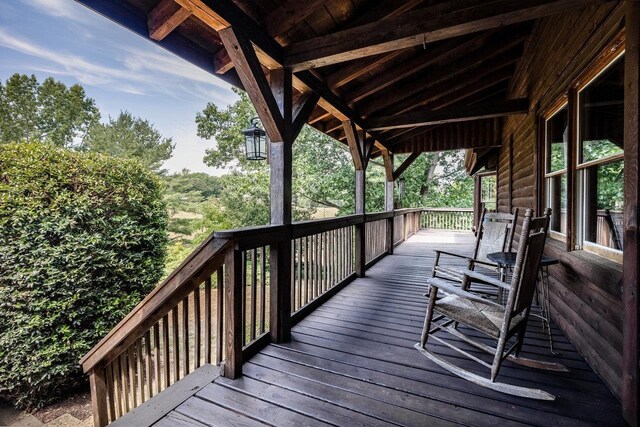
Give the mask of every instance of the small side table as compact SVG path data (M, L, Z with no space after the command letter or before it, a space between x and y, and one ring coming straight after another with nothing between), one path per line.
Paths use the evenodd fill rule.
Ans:
M549 290L549 279L550 275L548 269L550 265L558 264L558 259L543 255L540 262L539 273L539 282L541 286L538 290L538 299L541 309L541 315L533 314L535 316L540 318L543 322L543 331L547 333L549 337L550 347L552 353L557 354L554 350L552 332L550 326L550 313ZM487 255L487 258L495 263L499 266L500 278L502 281L506 281L506 270L514 267L516 261L517 253L513 252L495 252Z

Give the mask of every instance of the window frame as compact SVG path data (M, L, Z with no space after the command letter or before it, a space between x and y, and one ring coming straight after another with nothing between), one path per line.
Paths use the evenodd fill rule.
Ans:
M567 176L567 222L566 227L567 233L564 233L549 229L549 237L562 242L566 243L569 235L569 206L571 203L569 196L569 174L571 169L570 164L570 155L572 148L571 121L572 115L571 107L568 94L565 93L556 100L542 115L543 136L542 139L542 191L542 208L546 207L548 194L547 185L547 180L556 177ZM569 130L566 149L567 156L564 169L548 172L549 167L548 156L550 156L548 140L548 122L565 107L567 108L568 122Z
M588 69L582 78L573 86L576 92L575 107L574 105L577 126L575 138L575 148L576 170L584 169L598 165L615 162L624 158L624 152L585 162L581 162L582 156L582 139L580 123L581 116L580 105L580 93L590 86L595 80L625 56L625 50L624 39L622 39L622 44L610 49L612 55L605 55L602 60L592 65L593 69Z
M580 118L580 93L625 55L625 35L624 30L617 34L607 46L584 70L550 106L538 114L539 144L539 160L542 164L537 167L541 178L537 181L539 200L537 204L541 209L547 206L547 179L566 174L567 178L567 215L566 234L549 229L549 236L566 243L566 251L581 250L621 263L622 259L622 251L585 240L585 224L582 217L585 211L585 180L587 169L617 162L624 159L624 152L582 163L582 150ZM547 123L553 116L567 106L568 120L568 131L566 168L558 171L548 172L548 164Z

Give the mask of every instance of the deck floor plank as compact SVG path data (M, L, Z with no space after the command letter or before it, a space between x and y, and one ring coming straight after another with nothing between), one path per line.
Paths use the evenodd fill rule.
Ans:
M435 260L435 248L461 253L472 253L473 235L466 233L438 233L421 231L369 269L365 278L358 278L293 327L291 343L270 344L244 365L244 376L236 380L218 378L169 414L159 425L169 425L168 420L184 423L193 420L193 425L209 424L211 419L238 420L247 425L258 423L273 425L405 425L412 426L457 424L479 426L511 425L568 426L600 425L613 426L624 425L619 403L556 325L552 325L558 357L551 354L540 320L532 316L529 323L522 356L563 363L571 370L567 373L544 372L505 362L498 379L507 383L541 388L556 395L556 401L544 402L514 397L483 388L450 374L421 355L412 347L419 339L427 301L423 295ZM486 369L437 342L429 342L434 351L458 365L487 376ZM477 331L461 328L467 334L493 346L493 341ZM450 267L465 268L466 261L448 257ZM490 360L477 349L468 346L464 349L485 360ZM491 287L474 285L475 289L495 293ZM496 278L496 271L486 271Z

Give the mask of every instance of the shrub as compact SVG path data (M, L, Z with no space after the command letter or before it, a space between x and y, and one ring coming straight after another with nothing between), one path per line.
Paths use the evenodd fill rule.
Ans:
M9 144L0 147L0 394L22 409L39 407L63 397L69 390L83 385L86 380L78 364L79 359L89 350L149 292L162 276L166 244L167 214L158 180L136 161L117 159L102 155L73 152L39 144Z

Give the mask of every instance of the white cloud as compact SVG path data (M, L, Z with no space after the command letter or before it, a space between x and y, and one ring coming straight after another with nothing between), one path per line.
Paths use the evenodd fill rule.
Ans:
M103 65L86 59L77 55L49 49L20 36L15 35L0 26L0 46L46 61L48 65L32 65L33 69L45 70L53 74L73 77L83 84L94 86L108 86L112 89L139 95L152 93L180 97L180 90L204 99L225 103L231 102L235 97L230 90L230 85L205 71L150 44L148 49L132 48L133 47L112 48L117 54L120 50L123 54L115 60L120 67Z
M27 0L22 2L34 8L40 12L51 16L68 19L76 21L82 21L83 19L82 9L75 2L68 0Z

